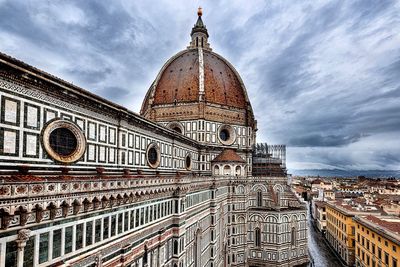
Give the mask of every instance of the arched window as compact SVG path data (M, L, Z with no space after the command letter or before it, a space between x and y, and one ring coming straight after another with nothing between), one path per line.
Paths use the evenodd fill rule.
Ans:
M263 191L259 190L257 192L257 205L258 207L262 207L262 192Z
M147 267L148 263L148 251L147 246L145 246L144 250L143 259L142 257L143 267Z
M178 127L176 126L172 128L173 130L181 134L182 134L182 130Z
M296 242L296 234L295 227L292 227L291 232L291 245L294 246L295 246Z
M214 169L214 174L216 175L220 175L220 170L219 166L215 166Z
M198 37L196 37L196 47L198 47Z
M178 253L178 241L176 240L174 240L173 252L176 256Z
M230 175L231 173L231 167L229 165L225 165L224 168L224 175Z
M240 166L236 166L235 171L236 176L241 176L241 167Z
M255 239L254 237L255 242L255 246L257 247L261 247L261 232L259 228L255 228L254 234L255 232Z
M201 39L201 47L203 47L203 36Z
M278 206L282 206L281 193L281 191L279 190L277 190L276 194L277 198L276 196L277 200L277 204Z

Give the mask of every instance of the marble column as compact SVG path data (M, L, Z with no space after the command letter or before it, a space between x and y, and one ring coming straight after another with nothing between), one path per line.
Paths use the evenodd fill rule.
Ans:
M53 230L49 232L48 253L48 257L49 261L52 260L53 256L52 258L53 250Z
M65 247L65 227L63 227L61 233L61 253L62 257L64 255Z
M24 249L26 245L26 243L29 239L31 231L28 229L21 229L18 233L18 235L16 241L18 246L17 261L17 267L23 267L24 255Z
M86 223L84 223L83 226L83 235L82 233L83 237L83 242L82 246L83 248L86 247Z
M128 212L127 210L128 214L128 231L131 230L131 220L134 218L131 218L132 213L130 209Z

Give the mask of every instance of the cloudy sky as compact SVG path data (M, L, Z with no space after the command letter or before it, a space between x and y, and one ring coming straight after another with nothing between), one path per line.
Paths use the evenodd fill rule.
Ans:
M379 0L311 1L231 1L190 1L186 0L140 1L56 1L0 0L0 50L37 67L138 112L146 91L165 61L188 45L190 30L196 20L197 7L201 5L204 11L203 20L208 27L212 49L228 59L237 69L245 82L258 122L258 141L288 144L288 166L292 169L321 168L362 169L400 169L400 1Z

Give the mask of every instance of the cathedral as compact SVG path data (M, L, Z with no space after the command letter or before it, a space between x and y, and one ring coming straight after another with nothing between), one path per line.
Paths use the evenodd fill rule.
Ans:
M237 71L226 59L211 50L208 31L202 20L202 12L199 8L197 20L191 31L191 40L187 48L170 58L161 69L145 95L139 114L5 54L0 54L0 267L57 266L207 267L307 266L309 261L307 241L307 208L291 190L287 183L285 145L256 144L257 124L245 86Z

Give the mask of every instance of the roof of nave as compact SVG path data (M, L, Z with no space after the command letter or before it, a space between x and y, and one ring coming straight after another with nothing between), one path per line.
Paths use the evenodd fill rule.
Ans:
M159 124L147 119L139 114L113 102L94 94L89 91L46 72L4 53L0 52L0 77L10 80L20 82L22 86L26 86L28 84L37 89L48 88L55 91L53 92L62 94L62 98L67 98L74 103L85 106L85 108L100 108L102 111L107 110L111 116L114 113L123 118L135 119L139 123L136 125L144 125L154 130L159 130L173 136L181 141L188 142L192 145L199 145L199 143L192 139L180 134ZM3 64L14 71L15 71L14 78L7 70L1 66ZM90 106L86 104L90 102Z
M212 160L212 162L234 162L245 163L245 160L236 153L234 149L226 148L217 156L217 157Z

